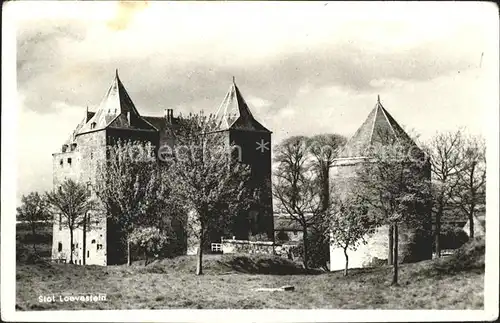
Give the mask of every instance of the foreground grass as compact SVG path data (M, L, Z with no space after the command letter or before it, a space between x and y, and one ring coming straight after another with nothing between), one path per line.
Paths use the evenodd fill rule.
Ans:
M206 275L194 276L194 257L185 256L159 262L146 266L114 266L104 267L41 263L29 265L18 264L17 275L17 310L105 309L229 308L233 309L264 308L298 309L303 308L367 309L483 309L484 258L456 270L450 270L457 267L456 259L423 262L401 266L399 287L389 286L391 267L352 270L350 276L344 277L341 272L305 273L299 268L294 269L286 260L279 260L256 256L226 256L220 257L206 257ZM39 295L83 294L104 293L108 296L105 302L38 303ZM295 285L295 292L272 292L254 291L261 287L279 287L285 285ZM286 268L287 275L250 274L254 272L272 273L276 262L281 272Z

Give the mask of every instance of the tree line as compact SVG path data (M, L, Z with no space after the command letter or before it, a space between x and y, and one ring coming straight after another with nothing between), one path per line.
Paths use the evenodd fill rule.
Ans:
M73 232L80 227L84 233L91 230L95 222L91 217L102 214L116 227L126 247L127 263L131 263L131 245L139 246L148 257L160 253L163 246L170 245L182 238L178 228L184 228L187 234L198 239L196 274L203 274L203 247L213 229L224 231L230 227L232 216L237 210L246 209L259 203L259 190L250 188L251 169L233 158L230 145L222 133L210 133L210 129L217 129L218 122L213 115L191 114L185 117L180 116L175 145L187 148L182 150L172 150L158 162L158 148L143 142L116 142L110 155L97 166L96 182L91 186L68 179L46 194L34 192L22 197L22 203L18 210L18 219L30 222L34 234L39 221L57 220L70 231L70 245L73 250ZM414 156L389 155L394 149L381 149L371 156L371 162L357 172L355 189L340 193L330 178L330 169L347 139L337 134L328 134L311 137L297 136L288 138L275 147L272 191L276 208L285 213L302 228L304 267L315 266L316 255L311 256L321 245L333 243L344 250L346 265L344 274L348 273L348 250L353 250L376 228L382 225L389 225L389 242L388 262L394 266L393 282L397 283L398 230L401 223L408 224L417 221L422 207L431 207L436 229L434 234L439 238L440 222L444 213L452 211L467 217L470 222L470 237L474 235L473 218L485 208L485 167L484 140L474 137L466 137L462 131L438 134L423 146L426 156L419 156L423 162L414 163ZM432 182L416 179L426 166L425 160L431 164ZM436 251L439 256L439 243L436 237ZM390 146L394 148L402 143L393 142ZM70 252L70 264L74 253Z
M131 244L142 248L147 255L157 255L161 248L181 239L183 228L198 241L197 274L202 274L203 243L208 240L211 229L224 230L231 225L231 216L236 210L245 209L258 202L258 190L249 190L250 168L236 161L223 133L209 131L218 127L218 122L213 115L191 114L185 117L180 116L176 137L176 145L184 149L169 149L170 155L157 158L158 148L146 142L117 141L96 168L96 182L92 185L67 179L51 191L44 194L32 193L22 198L22 204L18 209L18 219L31 222L35 231L38 220L59 221L60 225L69 230L71 251L68 262L73 263L74 240L73 236L76 229L84 229L84 234L92 229L90 224L96 221L91 217L105 216L104 220L118 232L117 236L126 246L127 264L131 264Z
M314 260L326 258L319 253L309 260L309 247L313 245L324 253L328 248L320 248L311 242L310 231L324 243L333 244L343 249L345 257L345 276L348 272L348 250L355 250L359 245L366 242L365 238L381 226L388 226L388 248L387 263L394 266L392 284L398 284L398 266L399 232L400 228L416 228L417 242L422 242L421 236L434 235L436 256L440 256L441 223L445 213L469 221L469 237L474 238L474 218L483 212L485 207L485 171L486 167L484 138L465 135L461 129L454 132L438 133L431 140L420 144L421 150L411 141L399 141L389 134L378 134L384 144L373 144L367 149L365 161L355 171L355 176L345 179L349 182L348 189L342 189L342 184L329 178L330 170L346 140L342 136L331 134L312 137L296 136L286 139L276 147L275 158L276 168L273 181L273 193L278 209L286 214L303 229L303 256L304 266L314 265Z

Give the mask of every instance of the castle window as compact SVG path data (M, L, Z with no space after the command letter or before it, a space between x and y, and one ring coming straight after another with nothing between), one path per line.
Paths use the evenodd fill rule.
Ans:
M58 252L61 252L62 250L62 243L60 242L58 242Z
M94 239L92 239L91 243L94 244L96 243L96 240Z
M59 230L62 230L62 216L63 215L59 214Z
M96 123L94 122L92 122L91 125L91 129L94 129L96 127Z
M60 161L60 165L62 168L63 164L63 159L61 159Z
M89 258L89 251L87 249L87 258Z
M67 162L71 167L72 159L73 158L68 158L67 161Z
M93 152L90 152L90 159L93 159Z
M75 249L79 248L78 247L78 243L75 244Z
M97 250L101 250L102 248L102 244L97 244Z

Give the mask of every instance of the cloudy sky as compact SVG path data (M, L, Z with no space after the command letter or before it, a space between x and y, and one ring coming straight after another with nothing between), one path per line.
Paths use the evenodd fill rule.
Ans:
M18 196L33 190L51 189L52 157L83 116L86 106L94 111L110 85L116 69L140 113L144 115L162 115L165 108L173 108L175 113L205 110L215 112L229 87L233 76L258 120L273 131L274 145L289 135L329 133L352 134L372 109L379 93L382 103L401 125L426 139L438 131L466 127L471 133L480 134L498 120L498 82L498 8L486 3L324 3L320 2L260 3L255 2L175 3L141 1L136 3L96 2L13 3L8 12L16 17L17 38L18 166Z

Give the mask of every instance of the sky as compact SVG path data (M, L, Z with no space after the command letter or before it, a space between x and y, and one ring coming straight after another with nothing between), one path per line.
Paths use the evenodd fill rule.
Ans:
M358 2L283 2L279 3L241 2L183 3L141 1L133 3L111 2L23 2L9 4L5 11L15 17L17 97L17 197L30 192L50 190L52 185L52 153L56 152L82 118L87 106L94 112L107 91L116 70L141 115L161 116L166 108L174 108L174 114L204 111L215 113L230 86L233 76L256 119L273 132L273 147L287 136L335 133L351 136L373 108L379 95L384 106L402 126L425 142L438 131L451 131L463 126L472 134L482 135L498 123L498 8L491 3L458 2L454 3Z

